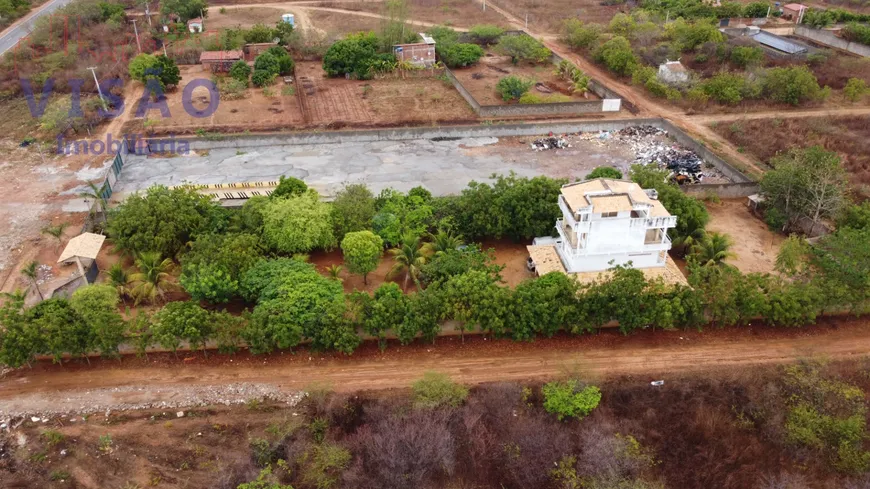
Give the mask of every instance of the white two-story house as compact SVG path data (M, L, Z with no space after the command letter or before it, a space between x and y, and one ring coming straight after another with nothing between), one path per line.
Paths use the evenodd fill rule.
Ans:
M529 247L531 260L540 274L556 270L574 274L604 271L616 265L627 265L630 261L633 268L644 269L665 268L668 264L668 251L672 245L666 231L676 226L676 216L672 216L657 199L655 190L644 190L634 182L612 179L594 179L566 185L562 187L558 202L563 217L556 222L557 238L547 237L535 239L534 245Z

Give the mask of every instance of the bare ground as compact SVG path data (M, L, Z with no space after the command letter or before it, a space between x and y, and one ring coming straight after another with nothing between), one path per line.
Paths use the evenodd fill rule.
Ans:
M780 234L771 231L763 221L752 214L748 208L745 198L744 199L725 200L718 204L708 202L706 206L711 218L706 230L727 234L732 238L733 244L729 250L737 256L726 259L726 263L733 265L745 274L754 272L765 273L773 272L776 257L785 238Z

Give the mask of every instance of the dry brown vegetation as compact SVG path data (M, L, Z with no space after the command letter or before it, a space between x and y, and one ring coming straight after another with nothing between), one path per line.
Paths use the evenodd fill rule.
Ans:
M863 481L834 473L827 454L786 443L785 422L788 400L794 392L780 366L715 373L667 376L665 386L651 386L648 378L624 377L600 383L604 396L598 408L587 419L560 422L542 409L540 386L511 383L484 384L473 389L462 407L429 410L413 407L407 391L331 394L317 388L300 406L292 408L252 401L244 408L213 407L189 410L179 419L174 412L146 411L97 415L84 421L54 420L46 424L27 422L13 433L0 435L4 456L0 461L0 486L31 488L54 487L48 480L64 478L71 487L208 487L232 489L256 477L260 466L282 459L288 463L275 468L276 478L295 487L402 488L406 487L545 488L577 487L556 480L553 470L561 462L586 484L635 480L636 486L581 486L603 487L671 488L742 489L865 487ZM864 362L846 362L824 366L819 377L804 377L819 387L843 381L868 391L870 382Z
M614 15L619 12L628 12L631 8L631 4L613 5L603 5L608 2L598 0L495 0L495 4L523 21L528 13L529 29L536 32L560 33L565 20L573 17L580 18L583 22L607 24Z
M503 16L491 9L484 12L481 3L465 0L407 0L408 12L407 18L411 21L420 21L459 27L468 27L478 24L492 24L507 27L507 23ZM383 2L332 2L327 0L317 4L316 6L380 14L385 14L385 7Z
M841 156L854 184L866 186L870 184L870 121L863 117L827 118L756 119L716 124L713 129L740 149L767 163L772 157L795 147L804 147L820 145L831 151L835 151Z

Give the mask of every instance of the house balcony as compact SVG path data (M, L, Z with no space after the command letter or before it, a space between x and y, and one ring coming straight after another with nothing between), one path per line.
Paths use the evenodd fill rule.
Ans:
M638 228L638 227L646 229L663 228L672 228L676 226L676 216L662 216L664 217L642 218L632 218L630 221L630 228Z

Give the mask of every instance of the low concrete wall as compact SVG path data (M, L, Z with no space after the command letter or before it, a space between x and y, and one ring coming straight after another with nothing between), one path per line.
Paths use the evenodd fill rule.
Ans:
M614 131L637 125L650 125L667 131L671 137L683 146L694 151L706 162L714 166L734 183L751 183L752 180L684 132L666 120L658 118L649 119L631 119L550 123L527 123L461 126L399 128L368 130L287 133L272 135L229 135L220 140L184 139L190 142L190 150L205 150L223 148L238 148L295 145L336 144L350 142L394 141L420 139L488 137L532 136L551 133L568 133L602 131Z
M450 69L445 68L445 73L447 77L451 82L460 94L469 104L475 112L475 113L480 114L480 105L472 95L465 88L459 81Z
M760 185L753 182L744 182L742 183L710 184L687 185L681 186L681 190L688 195L700 198L710 195L715 195L721 198L726 199L746 197L760 192Z
M836 36L834 32L830 30L815 29L802 25L795 26L794 34L819 43L865 57L870 57L870 46L854 42L851 42Z
M604 100L593 100L591 101L567 102L532 104L490 105L479 107L478 114L482 117L500 117L521 116L542 115L565 114L580 114L604 112Z
M711 164L720 171L734 183L741 183L752 182L752 180L736 168L726 162L704 145L697 141L665 119L659 119L659 124L653 124L665 130L678 142L685 147L694 151L706 162Z

